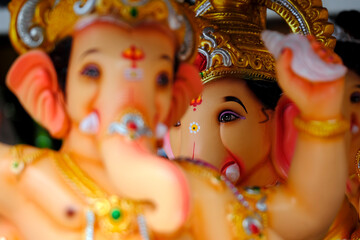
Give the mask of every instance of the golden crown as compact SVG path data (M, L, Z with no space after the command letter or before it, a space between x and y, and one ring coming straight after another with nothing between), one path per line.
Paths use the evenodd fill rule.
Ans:
M209 0L199 0L192 8L199 20L200 29L202 32L200 43L198 50L199 53L197 63L200 67L201 75L204 83L219 78L227 77L246 78L250 78L254 80L275 80L275 62L272 56L266 49L260 36L261 32L266 28L266 10L270 9L274 11L286 21L292 32L306 35L310 34L313 35L327 46L331 48L335 47L335 38L331 36L334 28L332 24L328 22L328 13L326 9L322 7L321 0Z
M131 25L135 25L143 21L155 21L165 25L174 32L178 40L178 55L182 61L189 61L195 56L198 36L193 19L193 13L187 9L181 4L172 0L13 0L9 5L9 9L11 13L10 34L10 38L16 50L20 53L36 48L40 48L48 52L50 52L60 40L71 34L77 21L81 18L88 15L105 16L112 16Z

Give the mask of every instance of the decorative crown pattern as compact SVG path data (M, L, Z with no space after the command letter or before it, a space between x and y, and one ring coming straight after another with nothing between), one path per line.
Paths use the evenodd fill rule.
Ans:
M193 59L196 53L197 36L192 13L181 3L171 0L13 0L9 5L9 9L11 13L10 34L10 38L16 50L20 53L36 48L40 48L48 52L52 50L59 41L73 32L76 22L81 18L88 15L101 16L112 16L117 19L131 25L135 25L143 21L149 21L153 20L165 25L174 32L178 40L178 56L183 61Z
M276 79L275 72L275 62L272 56L267 50L264 45L260 35L262 31L266 28L266 10L271 9L281 16L288 24L292 32L306 35L310 34L313 35L327 46L331 48L335 47L335 38L331 36L334 29L333 25L328 22L328 14L326 9L322 7L321 0L226 0L222 1L210 0L198 0L192 8L198 20L202 31L197 59L198 62L203 62L200 69L202 78L204 83L220 78L227 77L243 78L255 80L266 80L273 81Z

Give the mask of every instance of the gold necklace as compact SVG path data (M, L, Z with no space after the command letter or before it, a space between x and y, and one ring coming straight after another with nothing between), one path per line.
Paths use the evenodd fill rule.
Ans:
M58 168L71 187L83 197L95 216L95 218L101 232L105 234L110 234L116 238L122 239L140 230L143 239L149 239L149 238L142 214L142 209L140 203L129 199L120 198L117 196L108 194L103 190L84 172L72 160L68 154L52 152L52 156ZM87 230L86 233L86 239L93 239L93 229ZM89 218L94 218L90 213ZM88 220L88 222L94 222L94 220Z
M226 177L222 176L216 168L210 164L200 160L185 158L174 159L181 167L194 174L208 180L208 183L217 190L223 190L226 188L230 189L236 200L231 202L228 208L229 212L227 216L228 220L232 223L231 226L236 237L236 239L252 240L259 240L266 239L266 236L263 232L267 225L267 217L266 192L269 190L264 190L260 191L260 188L255 187L247 188L239 191Z

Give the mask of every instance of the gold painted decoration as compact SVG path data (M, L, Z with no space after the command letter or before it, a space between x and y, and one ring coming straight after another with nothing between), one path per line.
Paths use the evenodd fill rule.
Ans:
M230 182L225 176L220 174L218 169L209 163L199 160L184 158L178 158L174 160L184 169L188 172L202 178L206 179L208 184L219 192L222 192L226 189L230 190L233 194L236 200L229 203L227 207L227 211L226 220L229 221L234 237L234 239L255 240L267 239L265 228L266 229L268 225L268 215L267 197L270 190L257 187L248 187L244 189L239 189Z
M220 78L228 77L233 78L274 81L276 80L275 69L275 60L265 47L260 35L262 31L266 29L266 10L271 9L280 15L288 24L292 32L313 35L327 46L333 48L335 44L335 39L331 35L333 31L333 25L328 22L328 14L326 9L322 7L321 0L226 0L222 1L210 0L198 0L192 8L198 20L202 33L198 50L199 54L196 61L200 68L202 79L204 83Z
M73 189L76 192L84 199L89 208L89 213L91 213L87 218L87 228L91 229L88 234L86 230L87 239L93 239L93 232L98 229L107 237L117 239L125 239L133 234L135 234L141 230L143 224L139 222L139 219L142 215L142 204L139 202L113 195L107 193L101 188L84 172L80 168L72 159L69 154L58 153L51 151L50 157L54 160L57 167L61 174ZM149 239L148 234L146 231L144 239Z
M282 17L287 23L291 29L295 33L301 33L305 35L313 35L321 42L326 46L333 49L336 43L336 39L331 35L334 31L334 25L328 21L328 13L327 9L322 6L322 0L259 0L259 3L264 5L268 8L272 10Z
M15 48L19 53L23 53L29 50L38 48L51 53L57 43L67 36L71 36L78 21L84 17L91 16L99 17L110 16L115 19L133 26L145 21L153 21L164 25L176 34L178 42L178 55L181 61L191 61L196 54L197 38L196 27L193 23L193 14L186 8L184 3L179 3L174 0L13 0L9 5L9 10L11 14L10 33L10 38Z

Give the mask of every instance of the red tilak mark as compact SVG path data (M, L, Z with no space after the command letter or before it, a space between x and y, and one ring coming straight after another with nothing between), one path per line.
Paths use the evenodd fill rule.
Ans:
M193 111L196 111L196 108L193 108Z
M194 159L195 146L195 142L194 141L193 148L192 159Z
M127 49L123 51L122 56L126 59L128 59L132 61L131 67L134 68L136 68L137 67L136 62L144 59L145 57L145 56L144 52L140 49L133 45Z
M201 104L202 102L202 96L201 95L196 99L192 99L190 103L190 105L194 107L194 108Z
M128 99L129 103L134 103L135 102L134 99L134 92L133 88L130 88L129 90Z

